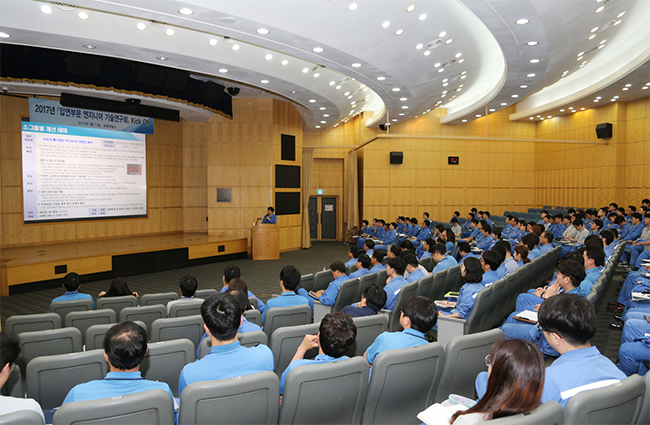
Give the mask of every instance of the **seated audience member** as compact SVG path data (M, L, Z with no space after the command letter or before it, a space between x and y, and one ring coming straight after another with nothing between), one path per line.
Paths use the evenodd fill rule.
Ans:
M457 318L468 319L474 307L476 296L480 290L486 288L481 282L483 275L483 269L479 260L475 258L468 258L461 266L461 277L463 284L461 288L456 302L450 301L443 301L437 305L446 311L440 310L437 314Z
M602 231L603 227L603 223L600 219L596 219L591 222L590 229L590 235L597 235Z
M486 287L490 286L493 283L499 279L497 271L502 261L502 257L498 252L491 250L482 253L481 262L483 270L483 274L481 283Z
M424 240L420 246L418 246L415 252L418 259L418 260L422 260L424 258L431 257L432 255L430 251L431 246L435 245L435 241L431 238L427 238L429 239Z
M560 294L551 298L541 304L538 315L540 335L561 355L547 368L541 402L545 403L551 400L555 400L565 407L571 397L584 390L599 388L617 383L626 377L609 359L601 354L595 346L591 346L590 341L596 333L596 317L593 305L585 298L575 294ZM485 392L487 378L484 372L478 376L476 386L477 393L481 398Z
M384 258L386 254L382 251L376 251L378 252L373 252L372 256L370 258L371 265L370 272L373 273L377 273L382 270L385 270L385 266L382 263Z
M369 269L371 261L369 257L365 254L360 254L356 264L357 270L349 275L349 279L359 278L366 274L370 273Z
M388 251L387 256L389 258L397 258L401 257L401 254L403 250L402 245L406 244L408 242L410 245L410 241L406 241L404 242L403 242L399 245L392 245Z
M566 239L570 241L575 242L582 244L586 238L589 234L589 230L584 227L583 221L579 216L573 221L573 225L576 231L576 233L574 237L567 236Z
M438 313L434 302L426 297L422 296L412 296L405 301L401 309L400 316L400 324L404 330L396 332L384 332L378 336L368 349L364 352L364 356L372 366L377 356L382 352L388 350L412 347L428 344L427 333L436 325Z
M471 226L472 220L476 218L474 214L474 213L469 212L467 216L465 221L462 226L463 230L462 235L461 233L461 238L465 238L468 237L471 232L472 228Z
M190 301L204 301L198 298L194 298L194 295L198 287L198 283L196 279L192 276L187 275L181 278L179 282L179 287L181 294L181 298L177 300L170 301L167 305L167 315L169 316L171 310L171 306L185 302Z
M616 246L613 244L614 240L614 236L612 232L608 230L603 230L599 235L603 243L603 248L605 255L605 263L608 263L610 259L614 253Z
M579 294L583 296L587 296L596 282L600 277L602 273L602 268L605 262L605 255L604 251L601 247L588 245L582 254L583 254L584 267L586 274L586 278L580 283Z
M63 279L63 283L62 285L66 290L65 294L60 296L53 299L52 302L67 301L74 301L86 299L90 299L93 303L93 309L95 308L95 304L92 296L88 294L80 293L78 291L81 286L80 276L76 273L72 272L67 274Z
M224 292L228 289L230 285L230 281L235 278L241 278L241 272L238 266L230 265L224 269L222 280L224 286L219 292ZM246 288L247 296L256 298L257 302L257 308L262 314L265 307L263 303L251 292Z
M363 249L364 253L368 256L371 256L374 251L375 244L373 240L369 239L368 239L364 242Z
M529 233L524 235L521 240L521 244L525 245L529 250L528 258L533 260L539 256L540 252L537 246L539 243L539 236L534 233Z
M398 239L397 231L395 229L397 225L394 221L390 223L386 224L386 228L384 233L379 241L375 246L375 250L380 250L387 251L387 246L397 243Z
M451 229L445 229L445 230L442 234L443 239L444 237L446 249L448 253L453 254L454 247L456 239L455 240L455 235Z
M562 238L567 226L564 223L564 218L563 214L556 214L554 217L554 222L555 226L553 232L554 238L560 239Z
M470 221L470 227L468 236L460 240L470 243L476 240L476 239L480 234L480 229L478 226L479 221L475 218Z
M430 216L428 212L424 212L423 215L423 221L428 222L430 225L432 221L431 222Z
M513 257L514 259L517 263L519 267L523 266L523 265L528 263L531 261L528 257L529 250L527 249L529 248L524 245L517 245L514 249L514 253Z
M253 347L242 347L238 340L238 331L242 321L242 308L237 299L228 293L220 293L207 298L201 306L201 313L204 323L204 327L211 340L212 346L209 353L203 358L187 365L182 369L179 379L179 395L186 386L194 382L229 378L251 374L264 371L274 371L274 365L273 354L266 344Z
M447 269L454 266L459 263L450 255L446 253L446 248L443 244L435 243L430 249L432 257L436 264L432 271L434 273Z
M502 244L497 243L492 249L500 255L500 264L497 270L497 276L499 280L509 274L507 267L508 263L516 269L517 265L516 263L510 254L509 250ZM510 260L507 264L506 260ZM506 240L501 242L507 242Z
M516 340L501 340L494 343L489 354L485 360L488 367L486 388L485 393L474 406L467 410L457 412L452 415L450 423L458 425L471 425L494 419L515 415L533 410L540 404L545 375L544 360L538 349L531 342Z
M168 392L173 401L174 397L167 383L143 379L139 370L140 364L147 353L147 337L146 332L143 328L131 321L114 324L105 335L103 342L104 356L109 366L109 372L104 379L89 382L77 385L70 390L63 402L65 404L70 402L99 399L126 395L154 389L162 389Z
M458 243L458 264L462 264L467 258L474 258L478 256L478 254L476 254L472 253L471 248L469 243L464 241L462 241Z
M392 311L396 303L399 293L404 285L408 283L403 276L406 267L404 261L400 258L390 258L386 265L387 277L387 285L383 288L387 295L387 300L384 308Z
M421 228L419 232L416 236L411 236L411 242L415 248L416 247L423 241L430 237L431 237L431 232L429 227L431 222L427 221L423 221Z
M483 251L489 250L495 240L490 236L492 232L492 228L486 223L478 223L481 228L481 232L482 238L477 239L476 243L478 248Z
M552 243L554 239L554 238L553 234L549 231L544 231L546 232L543 232L540 238L540 244L539 249L541 254L548 252L553 249L553 245Z
M375 315L382 309L386 302L387 295L381 286L375 283L365 289L360 302L344 307L341 311L353 317L357 317Z
M638 269L643 259L649 258L650 254L650 215L646 214L643 219L644 226L640 237L634 242L630 244L631 254L630 260L630 264L634 269Z
M280 385L280 394L283 394L287 376L292 369L299 366L317 364L349 359L345 354L356 340L357 330L351 316L342 312L328 313L320 322L319 331L318 335L305 335L303 341L297 350L291 362L281 376ZM314 360L304 359L306 352L313 348L318 348L319 353Z
M430 274L422 267L421 269L419 262L414 254L405 254L402 258L405 264L405 271L408 272L408 276L404 278L409 283L416 281L424 277Z
M636 373L642 376L646 375L648 372L646 365L650 360L650 311L645 310L643 311L629 313L624 325L618 357L619 361L618 366L620 370L628 376Z
M452 225L451 230L454 234L456 239L460 239L460 238L462 234L462 228L459 224L458 218L455 217L451 219L450 224Z
M0 388L2 388L8 380L15 367L15 361L21 351L18 335L4 331L0 331ZM43 424L45 421L42 409L38 402L30 398L19 398L0 395L0 415L29 410L36 411L43 419Z
M325 290L320 290L315 292L317 301L324 305L334 305L340 288L341 284L347 280L346 269L345 265L340 261L335 261L329 266L334 279Z
M414 246L410 240L405 240L399 244L400 252L405 251L415 251L415 247ZM396 254L397 257L397 250L393 250ZM391 251L392 249L394 247L391 247Z
M309 300L311 299L304 289L300 288L300 290L306 294L302 295L302 296L298 294L297 289L301 279L300 271L293 266L289 265L280 270L279 282L281 293L278 297L269 299L266 304L264 312L262 314L262 322L264 323L266 314L270 308L288 307L300 305L309 305Z
M98 294L98 298L104 297L108 297L127 296L132 295L138 298L138 292L132 292L128 287L126 280L120 277L116 277L111 283L108 291L102 291Z
M241 308L242 316L242 322L238 330L239 334L255 331L261 331L262 329L259 325L252 323L248 321L244 314L248 310L252 310L248 297L245 292L241 289L231 287L225 292L235 298L239 303ZM208 337L208 334L203 336Z
M345 263L346 267L348 267L356 264L357 260L358 257L361 252L361 249L355 246L351 246L349 251L348 254L349 260Z
M650 265L644 265L638 272L629 272L624 281L618 297L617 301L608 304L607 310L612 312L621 314L629 301L630 301L632 292L640 292L644 290L650 290L650 280L643 276L642 273L646 274L650 273ZM616 327L619 328L623 325Z

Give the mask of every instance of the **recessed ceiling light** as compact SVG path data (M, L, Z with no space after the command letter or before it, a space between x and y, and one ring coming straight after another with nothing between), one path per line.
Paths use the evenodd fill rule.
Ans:
M146 29L146 24L145 24L141 22L139 22L136 26L137 29L141 31Z
M626 86L624 87L630 87L633 85L629 83L624 85Z
M460 52L456 54L455 57L456 58L460 58L462 56L462 52L461 54Z
M314 47L312 50L313 52L320 53L324 51L325 50L321 47Z
M408 106L405 105L400 108L404 109L408 109Z
M392 90L392 91L397 92L401 91L400 90L400 88L396 87L395 86Z
M316 125L315 128L321 128L321 126L320 125Z
M510 96L513 98L517 98L520 96L516 94L514 94Z
M421 43L417 45L416 44L416 49L420 50L421 49L423 48L423 44Z
M570 110L575 108L571 106L572 107L568 107L569 110L570 108Z
M378 76L380 77L375 78L380 81L383 81L387 78L383 76Z
M476 114L477 119L478 118L483 116L480 114Z
M337 90L341 89L342 86L340 85L338 85L334 88Z
M314 73L313 76L313 78L318 78L320 75L320 73L316 72L318 73Z
M400 101L407 101L407 98L406 97L402 97L401 99L400 97Z
M281 63L284 67L285 66L289 63L289 61L285 59L286 60L282 60Z
M617 15L617 18L620 18L625 15L626 12L625 11L620 13Z
M642 90L644 89L648 89L650 87L646 86L644 86L643 85Z
M597 96L595 99L599 100L603 98L601 96Z
M426 14L423 14L419 15L418 19L421 21L425 20L427 17L427 15Z
M527 86L529 85L520 85L520 88L524 89L529 87Z
M395 33L395 35L400 35L405 31L402 29L398 29Z
M612 102L616 102L618 100L613 98L609 100Z
M529 23L529 21L528 19L522 18L523 19L518 19L515 23L518 25L523 25Z
M539 44L537 41L530 41L526 43L526 45L531 46L535 46Z
M345 91L344 96L347 96L351 93L349 92L350 91L346 92Z
M465 75L463 75L459 78L464 79L466 79L467 76Z
M79 12L77 16L78 16L79 19L86 20L90 17L89 16L86 12L81 11L83 12Z
M617 99L621 96L615 95L617 96L613 96L614 99Z
M322 124L325 124L327 122L323 120L319 122Z
M191 9L187 8L182 8L178 10L178 14L179 13L183 15L191 15L195 12Z
M270 33L270 30L269 30L265 28L260 28L256 30L257 33L261 35L266 35Z
M306 73L309 72L309 68L303 68L302 71L302 73Z
M597 8L595 12L595 13L599 13L604 10L605 6L601 6Z
M597 31L598 31L599 27L595 27L593 28L592 28L590 32L593 33Z
M449 83L443 83L443 87L449 86L448 85Z
M84 44L83 47L89 49L96 49L96 46L91 44Z
M221 73L227 73L228 71L228 69L224 68L220 68L218 71Z
M352 11L356 10L358 8L358 4L356 3L351 3L348 7L349 10Z
M532 59L528 62L535 64L540 62L540 60L538 59Z
M414 5L409 5L406 9L407 12L413 12L411 11L415 10L416 6Z
M441 63L437 62L439 63L435 63L434 66L436 68L440 67L441 65Z
M439 70L438 68L438 73L440 73L444 71L444 68L440 68Z
M320 107L319 110L326 110L326 107Z
M398 121L398 119L392 119L393 123L394 122Z
M541 116L540 120L544 120L546 118L542 117Z
M587 108L582 107L584 108L580 108L581 111L583 111Z
M503 102L505 103L500 103L501 106L507 106L507 103Z
M456 91L458 92L462 91L462 88L457 88Z
M273 58L272 54L267 54L265 57L265 59L270 61L271 59L272 61L272 56Z
M464 62L465 61L464 57L463 59L461 59L456 63L460 64Z
M262 84L268 84L269 82L269 80L264 79L260 81Z
M362 64L358 63L353 63L351 66L355 68L358 68L362 66Z
M309 103L314 103L317 101L314 99L309 99Z
M494 112L497 110L493 108L488 110L490 111L488 112Z
M166 61L170 58L163 56L159 56L156 58L162 61Z
M446 44L450 44L454 41L453 40L451 37L450 39L446 40L445 43Z
M528 75L527 73L527 77L531 78L536 76L537 75L533 73L529 73Z
M630 90L626 87L622 88L623 92L624 91Z
M329 114L323 114L323 117L329 117Z
M622 21L623 20L618 20L614 23L614 27L615 26L619 25Z
M600 101L598 99L594 99L593 103L594 102L596 102L596 103Z
M463 119L462 122L465 123L469 120L466 119Z
M174 29L168 28L165 33L169 36L173 36L175 33Z
M218 43L217 39L213 39L215 38L209 40L209 44L212 46L216 45Z
M596 34L593 34L589 36L588 40L591 40L596 37Z
M566 110L564 109L560 109L560 112L564 112Z
M380 25L384 28L388 28L390 26L390 22L389 21L385 21Z
M400 113L397 115L402 116L406 115L404 114L406 113Z
M607 39L603 40L598 44L602 44L606 43L607 40L605 40Z
M551 119L553 117L549 115L549 116L546 117L549 119Z
M439 37L441 37L441 38L445 36L447 34L445 33L447 32L443 31L439 33Z
M42 7L41 5L41 10L43 13L48 14L52 13L52 8L48 5L43 5Z
M238 51L240 48L241 47L237 44L233 44L235 45L232 45L231 49L234 51Z
M431 52L430 50L426 50L424 53L424 56L428 56L432 53Z

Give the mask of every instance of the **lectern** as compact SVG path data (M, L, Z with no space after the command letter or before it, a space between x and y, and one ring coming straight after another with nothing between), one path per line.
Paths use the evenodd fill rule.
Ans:
M252 226L251 232L252 260L274 260L280 258L279 243L279 226L272 224L261 224Z

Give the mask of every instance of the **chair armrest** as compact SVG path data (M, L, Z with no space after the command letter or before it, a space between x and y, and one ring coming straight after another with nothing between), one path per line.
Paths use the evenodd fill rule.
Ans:
M437 336L438 342L444 346L453 338L465 334L465 327L467 322L465 319L446 317L448 316L438 316L438 331Z
M318 301L319 300L314 300L314 302L313 319L314 323L319 323L325 315L326 315L332 312L332 306L325 305Z
M377 313L381 314L390 315L391 311L391 310L386 309L382 309Z

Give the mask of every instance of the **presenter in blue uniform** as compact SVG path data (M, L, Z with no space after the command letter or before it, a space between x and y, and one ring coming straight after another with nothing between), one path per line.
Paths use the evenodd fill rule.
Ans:
M268 207L267 212L267 214L263 217L262 224L277 224L277 217L274 213L274 211L275 211L273 207Z

